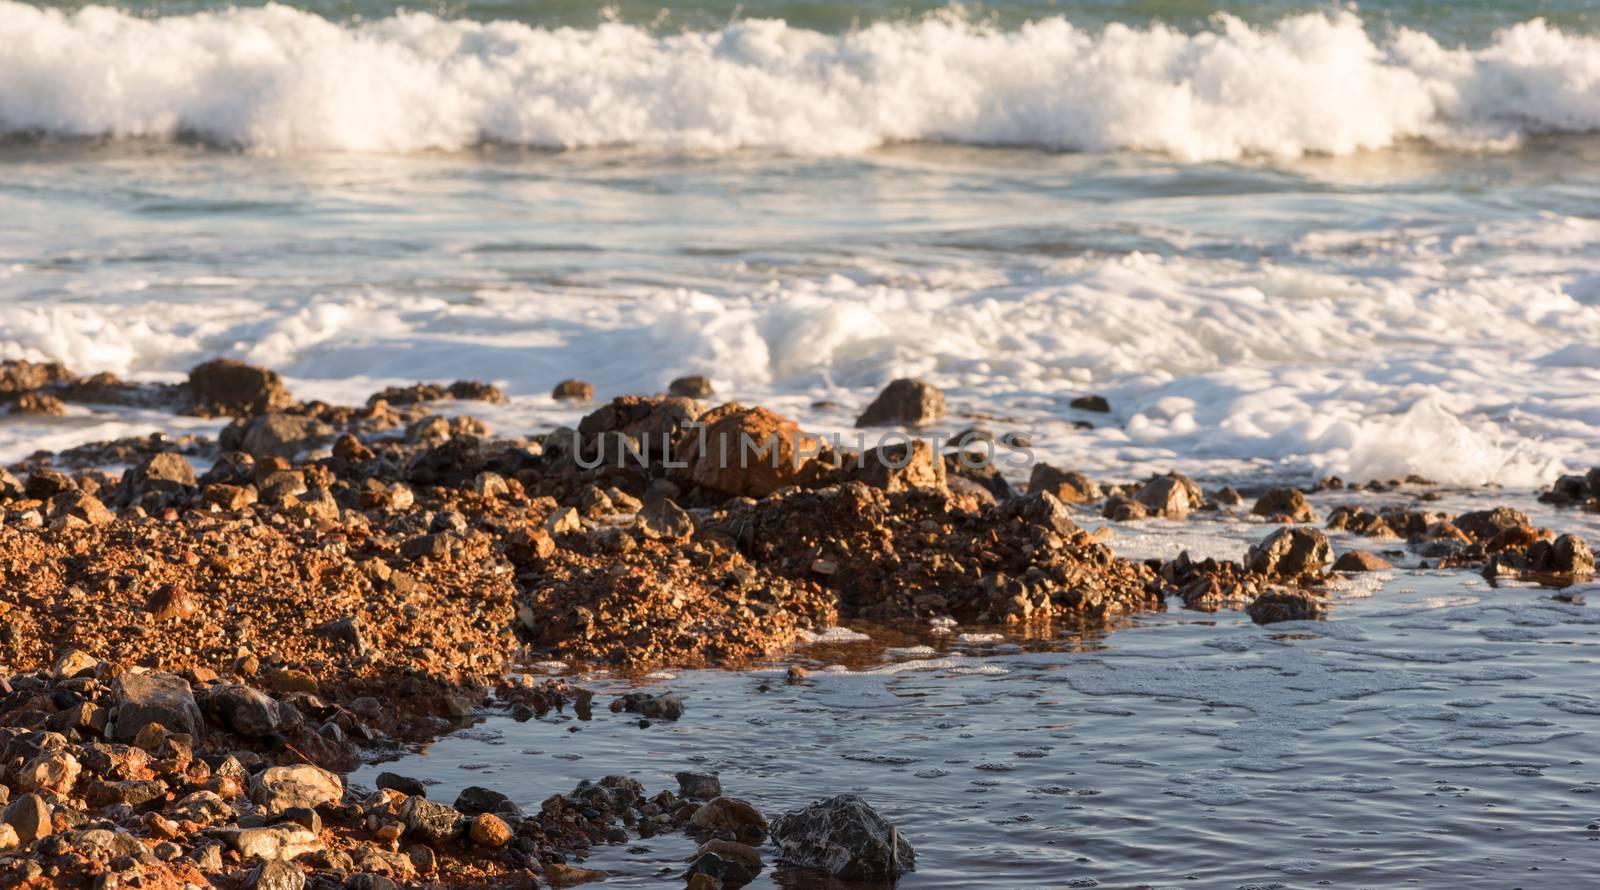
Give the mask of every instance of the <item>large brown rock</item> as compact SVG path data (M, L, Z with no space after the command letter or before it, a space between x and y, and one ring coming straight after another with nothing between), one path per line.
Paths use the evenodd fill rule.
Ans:
M709 413L702 419L707 425L698 435L687 435L682 450L689 480L706 489L728 495L761 498L785 486L804 484L814 477L818 440L802 433L795 422L764 408L747 408L731 402Z
M192 402L192 411L202 416L224 416L247 417L285 409L295 404L277 372L229 359L216 359L197 366L189 374L188 386Z
M1317 572L1332 559L1330 542L1322 532L1312 528L1290 526L1280 528L1258 543L1250 547L1245 558L1245 565L1250 570L1266 576L1291 579Z
M1285 487L1270 489L1257 500L1252 509L1253 514L1268 517L1276 521L1285 521L1302 523L1315 521L1316 517L1303 492L1297 489Z
M1187 476L1175 472L1153 478L1139 488L1133 500L1147 511L1148 515L1172 519L1183 519L1192 511L1199 509L1203 504L1203 494L1200 486Z

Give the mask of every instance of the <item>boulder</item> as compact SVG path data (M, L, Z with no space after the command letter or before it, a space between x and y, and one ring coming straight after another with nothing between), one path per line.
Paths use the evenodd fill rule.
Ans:
M244 890L303 890L306 884L305 876L301 869L292 863L283 859L275 859L262 862L246 875L241 885Z
M785 486L804 484L816 474L814 455L818 449L818 440L801 433L796 422L763 408L747 408L731 402L702 417L707 426L696 435L689 435L682 449L682 462L687 464L687 479L703 488L726 495L761 498Z
M263 770L250 780L249 798L270 815L280 815L287 810L298 807L312 808L340 800L344 790L342 782L336 774L308 764L272 767Z
M20 844L25 845L39 838L50 835L53 831L50 814L50 808L39 795L30 793L21 795L4 809L3 822L14 830Z
M1583 538L1572 534L1563 534L1552 543L1553 571L1564 574L1587 575L1594 574L1596 567L1594 552Z
M255 738L269 737L278 731L281 723L278 703L262 692L241 684L222 684L212 689L206 697L207 711L219 718L221 723L240 735Z
M495 848L504 847L512 841L513 835L511 828L503 819L491 813L481 813L472 819L468 834L472 842L480 846Z
M115 720L114 740L131 744L145 726L156 724L171 732L197 737L204 728L203 718L188 682L173 674L155 672L129 673L123 674L116 682L115 697L118 710Z
M707 802L694 812L688 823L689 828L703 832L726 832L741 838L758 838L766 833L768 821L754 806L743 800L720 796Z
M936 420L944 416L946 411L945 398L941 390L921 380L902 378L890 383L857 419L855 426L859 428L888 425L916 425Z
M164 452L152 456L129 472L123 483L125 488L133 495L140 495L152 492L161 493L177 493L197 488L196 474L193 467L185 458L174 452Z
M466 828L466 818L452 807L420 797L409 797L401 807L399 817L406 827L408 836L433 846L437 846L462 835Z
M893 826L859 797L846 794L820 801L775 819L772 825L772 840L783 863L823 871L845 880L858 881L892 881L915 868L915 851Z
M258 460L273 457L292 459L301 453L315 447L323 440L332 436L335 432L332 427L312 417L280 413L270 413L244 421L237 421L224 431L220 438L222 446L229 450L243 451Z
M1339 572L1352 573L1359 573L1380 571L1392 568L1392 564L1374 553L1356 550L1343 552L1333 564L1332 569Z
M552 398L559 401L571 401L588 402L594 400L595 390L592 384L578 379L567 379L556 384L551 393Z
M719 778L716 775L685 771L676 773L675 777L679 783L681 795L686 798L697 800L710 800L721 796L722 790Z
M702 375L691 375L674 379L669 385L668 390L670 395L679 396L696 399L707 399L715 394L714 386L709 378Z
M188 387L192 402L192 411L202 416L223 416L248 417L286 409L295 403L276 372L228 359L218 359L198 365L189 374Z
M671 500L666 498L659 498L646 504L638 515L638 529L646 538L677 539L687 538L693 535L695 528L693 520L688 513Z
M479 786L468 786L456 797L454 808L466 815L474 815L496 811L509 802L509 798L503 793Z
M1097 500L1103 495L1100 487L1085 475L1076 471L1063 470L1042 462L1034 465L1028 483L1028 492L1048 491L1063 502L1084 502Z
M1169 473L1168 475L1155 477L1140 487L1132 499L1147 511L1148 515L1171 519L1183 519L1192 511L1200 508L1204 503L1201 487L1188 477L1177 473Z
M1529 518L1526 514L1512 508L1502 506L1489 510L1475 511L1463 514L1455 519L1454 525L1476 541L1485 542L1489 541L1502 531L1520 526L1529 525Z
M1322 602L1312 593L1302 590L1277 588L1261 593L1245 610L1256 624L1266 624L1294 620L1314 620L1320 618L1323 610Z
M1267 517L1276 521L1284 521L1302 523L1315 521L1316 517L1303 492L1296 488L1271 488L1257 500L1252 508L1253 514Z
M1249 570L1271 577L1291 579L1317 572L1332 559L1331 546L1325 534L1314 528L1292 526L1279 529L1248 549L1244 564Z
M930 443L919 438L908 442L885 442L849 459L850 477L889 492L900 492L921 489L943 489L945 485L944 462L934 451Z

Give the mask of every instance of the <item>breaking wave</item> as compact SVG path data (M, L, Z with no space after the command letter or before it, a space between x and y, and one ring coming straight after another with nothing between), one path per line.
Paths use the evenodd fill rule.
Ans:
M1449 47L1414 29L1375 38L1353 13L1296 15L1260 28L1224 16L1205 33L1114 24L1091 32L1056 16L1008 31L945 15L827 35L767 19L666 36L617 22L585 30L444 19L420 12L346 25L279 5L147 19L99 6L68 13L0 0L0 133L67 137L190 138L266 152L336 151L409 153L494 143L560 149L621 145L661 151L720 152L751 148L809 154L849 154L896 142L933 141L1077 150L1136 149L1196 160L1353 153L1421 139L1449 149L1508 149L1530 134L1600 130L1600 40L1531 20L1500 32L1482 48Z

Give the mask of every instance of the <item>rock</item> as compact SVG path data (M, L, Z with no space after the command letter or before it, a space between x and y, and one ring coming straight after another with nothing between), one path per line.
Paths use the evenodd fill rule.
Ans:
M58 655L52 664L51 675L54 680L58 681L91 675L96 671L99 661L87 653L75 648L67 648Z
M280 859L291 859L323 849L323 844L317 836L302 826L291 824L281 824L268 827L262 827L226 830L221 834L244 860L258 859L268 861Z
M1183 519L1192 511L1204 505L1202 489L1191 479L1176 472L1167 475L1155 477L1140 487L1132 500L1145 509L1149 515L1171 519Z
M511 842L513 835L511 828L504 820L491 813L482 813L473 818L469 831L469 837L474 843L484 847L497 848L505 846Z
M1317 529L1292 526L1278 529L1258 543L1250 547L1245 558L1245 565L1249 570L1271 577L1291 579L1317 572L1332 559L1331 546L1326 536Z
M1070 406L1076 409L1100 413L1109 413L1111 409L1108 400L1098 395L1088 395L1075 398L1070 402Z
M198 609L198 602L185 586L176 583L162 584L153 592L146 602L145 608L156 622L161 622L184 619L192 616Z
M241 510L258 501L258 490L252 486L243 486L220 483L214 483L206 486L202 491L202 497L206 503L215 505L222 510L231 511Z
M859 428L886 425L915 425L939 419L945 415L946 408L944 394L938 388L917 379L903 378L891 382L857 419L855 426Z
M166 493L180 492L197 487L196 475L191 464L176 452L162 452L151 457L130 471L123 484L133 493L140 494L151 492Z
M772 840L783 862L794 866L820 870L845 880L862 881L892 881L915 868L915 851L890 823L855 795L840 795L779 817L772 825Z
M463 814L474 815L496 811L509 802L509 798L500 792L479 786L470 786L462 790L455 801L454 807Z
M813 477L815 460L808 456L818 451L818 440L802 434L795 422L763 408L747 408L731 403L706 414L701 420L708 425L696 435L691 435L683 449L682 462L687 464L687 477L702 488L728 495L761 498L785 486L802 484Z
M1594 574L1596 567L1596 560L1591 548L1583 538L1572 534L1565 534L1558 537L1552 544L1553 568L1555 572L1566 574L1587 575Z
M24 486L24 493L26 497L37 500L50 500L64 493L77 490L77 483L67 474L47 468L42 468L31 471Z
M1243 498L1237 490L1230 486L1225 486L1216 493L1213 500L1217 505L1226 507L1233 506L1237 506L1243 503Z
M714 395L714 388L710 378L700 375L692 375L674 379L669 385L668 390L670 395L699 399L705 399Z
M281 410L295 404L276 372L228 359L218 359L198 365L189 374L188 387L193 403L192 411L202 416L222 416L248 417Z
M595 392L593 385L579 379L567 379L556 384L552 391L552 398L559 401L573 401L588 402L593 400Z
M267 695L250 687L238 684L223 684L212 689L206 697L206 705L209 712L217 716L224 725L241 735L253 738L261 738L273 735L280 728L279 704Z
M886 442L865 451L851 459L854 469L851 475L854 479L889 492L900 492L914 490L945 489L944 461L935 453L931 444L921 438L908 442Z
M612 701L610 708L613 712L624 711L638 713L642 716L653 719L678 720L684 712L684 705L681 696L669 693L655 694L640 692L626 694Z
M1256 501L1252 509L1253 514L1268 517L1276 521L1285 521L1301 523L1316 521L1316 516L1302 491L1292 488L1274 488L1269 490Z
M680 793L687 798L697 800L710 800L721 796L722 790L719 778L716 775L685 771L676 773L676 778L680 787Z
M1042 462L1034 465L1028 483L1028 492L1048 491L1063 502L1083 502L1097 500L1102 496L1102 491L1096 483L1080 472L1063 470Z
M1313 594L1302 590L1275 588L1262 593L1246 610L1253 621L1260 625L1293 620L1314 620L1320 618L1322 613L1322 602Z
M270 457L290 459L314 447L321 441L333 435L334 429L313 417L280 413L270 413L229 427L222 436L223 447L244 452L259 460Z
M114 521L116 517L99 499L85 492L75 490L62 493L51 499L50 515L54 523L95 527L105 526Z
M303 890L306 880L303 872L295 865L281 858L262 862L246 875L242 884L243 890Z
M447 805L429 801L422 797L409 797L399 811L400 820L406 825L407 835L435 847L460 836L465 828L465 820L461 813Z
M583 528L583 520L576 510L570 507L556 510L549 516L544 524L544 530L551 535L563 535L581 532Z
M695 529L694 523L690 515L670 499L662 498L646 504L638 515L638 528L645 537L656 539L681 539L691 537Z
M296 807L315 807L340 800L343 794L343 784L337 775L309 764L271 767L262 771L251 780L249 788L250 799L261 807L270 815L280 815L287 810Z
M396 791L411 797L426 797L426 785L419 780L389 772L381 772L374 781L377 788Z
M203 719L188 682L173 674L154 672L135 673L129 672L118 678L115 689L118 712L115 721L114 741L131 743L147 724L156 724L171 732L198 737L204 726Z
M585 868L558 863L548 863L543 866L543 872L546 879L553 887L566 887L606 878L608 873L598 870Z
M22 844L16 831L11 825L0 822L0 854L11 852L18 848Z
M752 805L742 800L719 796L709 801L696 810L688 824L691 829L707 832L729 832L739 838L758 838L766 833L768 823L764 816Z
M50 835L53 830L50 815L50 808L38 794L28 793L20 796L4 809L3 822L13 829L20 844L26 845L37 839Z
M1355 550L1342 553L1333 564L1332 569L1339 572L1354 573L1372 572L1385 570L1393 567L1391 563L1375 554L1368 551Z
M82 769L77 759L65 750L43 752L27 762L17 773L17 784L22 790L68 795L76 783Z
M1454 525L1476 541L1487 542L1503 530L1530 524L1528 516L1520 511L1504 506L1489 510L1475 511L1463 514L1454 520Z

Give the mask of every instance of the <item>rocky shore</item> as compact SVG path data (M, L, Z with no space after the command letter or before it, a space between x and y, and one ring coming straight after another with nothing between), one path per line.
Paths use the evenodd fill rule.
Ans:
M1343 506L1320 518L1299 489L1208 490L1178 473L1118 485L1037 463L1019 493L991 461L995 440L975 430L948 449L910 438L854 453L802 432L794 421L761 407L715 402L703 377L673 381L668 395L623 397L593 406L576 427L529 437L496 437L477 419L434 413L440 402L503 402L493 385L469 382L388 389L356 407L297 401L268 369L213 360L176 385L141 385L23 361L0 364L0 411L53 415L76 403L136 405L230 420L217 438L152 436L36 455L0 474L0 886L331 888L565 885L596 877L580 866L589 845L684 829L705 843L684 877L692 887L740 886L761 867L758 845L769 836L784 861L854 877L884 878L914 865L914 852L860 800L836 798L773 821L690 773L671 791L612 776L548 799L531 815L483 788L445 806L399 776L377 789L350 788L342 777L360 763L443 733L495 707L523 717L593 706L587 690L516 673L517 662L546 658L636 672L662 666L743 666L775 655L846 618L925 625L932 619L1033 630L1167 607L1246 609L1257 622L1318 617L1332 576L1388 568L1387 558L1361 549L1336 555L1320 526L1385 540L1391 557L1557 582L1594 573L1594 556L1582 537L1539 529L1509 507L1449 516L1412 505ZM1243 560L1124 560L1092 520L1187 519L1201 513L1254 515L1264 534ZM944 397L924 382L896 381L862 414L860 426L925 424L944 413ZM1594 508L1600 476L1563 478L1549 498ZM672 702L618 700L616 707L648 719L674 719ZM730 459L723 445L771 442L759 460ZM583 403L594 389L570 379L552 395ZM1407 481L1363 485L1375 494Z

